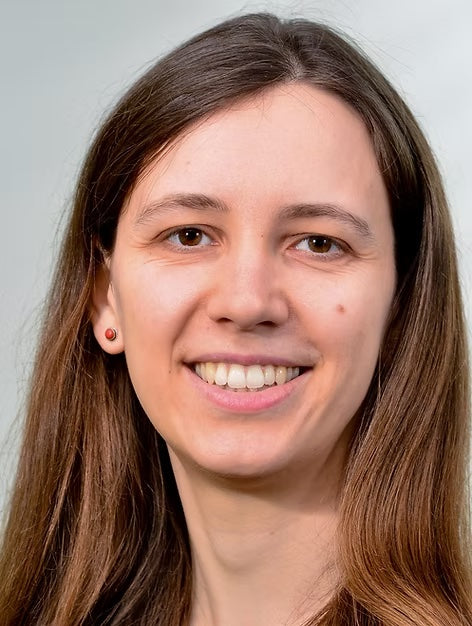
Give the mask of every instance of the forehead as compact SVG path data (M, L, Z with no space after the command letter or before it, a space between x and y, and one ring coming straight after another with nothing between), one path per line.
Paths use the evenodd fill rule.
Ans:
M220 198L232 208L248 207L277 206L311 200L336 203L361 208L366 202L388 204L385 189L368 131L358 114L335 95L302 83L277 86L249 99L239 102L196 123L184 134L176 139L166 152L152 163L143 174L130 197L129 208L134 209L161 196L176 193L206 193Z

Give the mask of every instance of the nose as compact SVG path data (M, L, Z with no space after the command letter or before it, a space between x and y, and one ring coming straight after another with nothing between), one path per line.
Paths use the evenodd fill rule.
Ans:
M209 318L216 322L231 323L241 330L251 330L260 325L269 326L280 326L289 318L289 307L281 275L277 271L275 259L269 254L262 251L246 250L223 259L215 274L213 285L207 301L207 310Z

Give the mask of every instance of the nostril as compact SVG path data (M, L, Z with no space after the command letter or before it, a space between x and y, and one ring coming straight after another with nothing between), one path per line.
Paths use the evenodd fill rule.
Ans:
M283 294L278 291L272 291L269 285L265 286L264 294L259 289L248 284L239 285L242 279L238 279L236 285L231 282L225 282L208 295L206 307L209 318L214 321L223 324L231 323L241 330L251 330L257 327L275 328L285 323L289 315L289 306Z
M233 318L229 317L222 317L215 320L216 322L224 325L235 324L241 332L252 332L256 328L269 328L271 329L276 328L280 325L278 322L270 320L264 320L245 318L247 319L238 318L238 316L234 316Z

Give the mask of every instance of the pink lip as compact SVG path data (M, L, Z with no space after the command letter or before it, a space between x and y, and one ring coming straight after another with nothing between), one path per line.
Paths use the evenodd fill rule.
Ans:
M210 384L201 379L191 368L186 367L189 377L197 392L203 394L205 398L213 404L228 411L235 413L255 413L269 409L283 402L299 388L305 381L307 372L288 382L282 385L277 385L262 391L250 392L252 391L237 392L224 389L214 384Z
M192 358L192 363L203 363L207 362L220 363L233 363L247 366L256 364L263 365L281 365L287 367L305 366L310 367L313 365L300 361L296 362L296 361L278 356L263 354L256 354L252 353L248 355L232 353L206 353Z

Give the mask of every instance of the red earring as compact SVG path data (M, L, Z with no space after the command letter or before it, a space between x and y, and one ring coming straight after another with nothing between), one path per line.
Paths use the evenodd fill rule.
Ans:
M104 333L107 340L108 339L110 341L114 341L117 337L117 330L114 328L107 328Z

